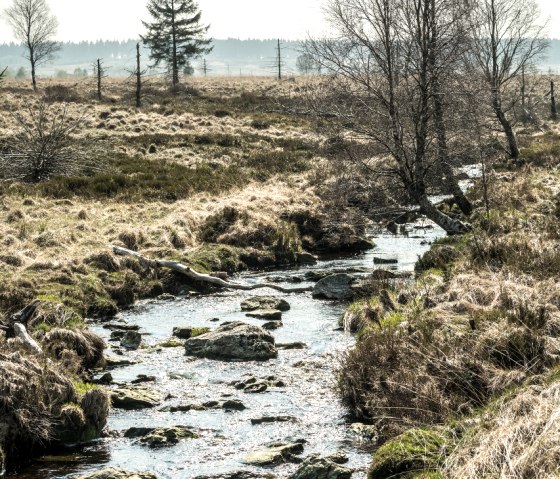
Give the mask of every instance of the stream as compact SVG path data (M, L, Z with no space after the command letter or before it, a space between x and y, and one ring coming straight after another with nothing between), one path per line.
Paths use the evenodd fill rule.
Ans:
M138 363L110 370L115 383L129 383L140 375L155 376L155 382L145 385L157 389L167 398L159 407L137 411L111 410L108 427L116 433L87 446L38 459L21 473L11 477L17 479L61 479L109 465L134 470L154 472L159 479L186 478L244 471L273 473L277 478L286 478L297 469L297 464L286 463L266 470L243 463L244 456L274 441L283 442L305 439L303 458L312 453L324 454L342 450L350 459L346 466L355 470L354 479L365 479L373 445L352 430L334 390L335 369L342 353L353 345L355 339L339 329L339 320L345 309L344 303L312 299L311 293L284 294L265 289L251 292L229 291L206 296L180 297L173 300L141 302L114 320L141 327L144 347L121 355ZM285 298L292 308L283 314L283 326L272 332L277 343L304 342L308 348L297 350L280 350L277 359L261 362L228 362L186 357L183 347L157 348L158 344L169 339L175 326L202 326L214 328L226 321L238 320L262 326L262 320L248 318L240 307L241 300L254 295L270 295ZM444 235L443 231L431 224L408 224L409 235L373 234L376 248L366 254L339 259L319 261L316 265L256 274L243 274L236 279L249 283L271 278L278 284L298 287L314 284L305 280L306 273L324 270L371 270L375 267L412 271L419 255L426 251L433 240ZM180 425L192 427L200 438L184 440L169 448L151 449L119 434L131 427L154 427ZM165 412L165 407L200 403L238 399L246 406L246 410L230 412L220 408L183 412ZM249 377L263 378L273 376L283 382L261 394L247 394L231 384ZM279 415L293 417L290 421L252 425L251 419ZM110 331L97 322L89 327L109 341ZM398 264L374 266L373 257L397 259ZM115 356L112 350L119 343L109 342L110 346L108 353Z

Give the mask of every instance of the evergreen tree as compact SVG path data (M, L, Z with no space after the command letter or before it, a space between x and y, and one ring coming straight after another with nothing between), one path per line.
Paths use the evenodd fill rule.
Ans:
M202 54L208 53L212 50L210 39L204 38L209 26L200 25L201 13L195 0L149 0L147 8L154 21L143 23L147 30L147 34L141 38L151 51L150 58L153 62L153 66L165 65L171 77L174 89L179 82L179 73L186 67L190 65L189 59Z

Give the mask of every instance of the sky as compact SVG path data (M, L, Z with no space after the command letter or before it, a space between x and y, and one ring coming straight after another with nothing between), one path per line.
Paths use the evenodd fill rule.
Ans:
M326 30L323 20L322 5L325 0L197 0L203 14L203 22L210 25L209 35L215 39L236 38L258 38L280 38L288 40L304 39L309 35L319 35ZM98 39L124 40L137 38L143 31L141 20L147 20L146 0L47 0L59 22L58 41L94 41ZM537 0L544 17L550 17L549 34L550 38L560 38L560 0ZM0 20L0 43L14 41L9 27L5 21ZM11 4L11 0L0 0L0 16L5 8Z

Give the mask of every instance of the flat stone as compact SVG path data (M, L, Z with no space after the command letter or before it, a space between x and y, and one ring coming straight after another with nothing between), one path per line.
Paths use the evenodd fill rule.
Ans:
M131 428L126 431L124 436L128 438L138 438L140 444L146 445L151 448L161 448L174 446L184 439L195 439L199 437L191 428L184 426L170 426L172 427L148 428Z
M262 309L269 309L278 310L282 312L290 310L290 306L288 302L282 298L278 298L271 296L255 296L245 300L241 303L241 307L242 311L252 311Z
M267 448L250 453L245 456L244 462L251 465L260 466L265 466L274 465L286 462L296 462L299 460L295 456L303 453L304 449L303 442L295 442L283 444L279 443L273 444Z
M307 349L308 345L302 342L293 342L291 343L278 343L277 345L277 349L282 350L288 350L303 349Z
M282 415L280 416L264 416L257 418L252 418L251 420L251 424L254 425L258 425L266 423L285 422L291 422L296 420L296 418L292 416Z
M318 455L311 455L305 459L294 474L290 476L290 479L350 479L353 472L352 470L342 466L335 460L341 460L340 456L334 456L321 457Z
M145 388L123 387L111 391L111 399L113 407L122 409L131 410L150 408L158 406L161 402L162 398L159 392L153 389Z
M112 356L105 356L105 363L107 368L114 368L127 366L137 364L137 361L135 361L130 359L120 358Z
M261 361L276 358L277 354L274 338L271 334L259 327L240 322L231 322L223 324L215 330L205 334L187 340L185 344L186 354L190 356L203 357L213 359L249 361L254 360Z
M147 472L136 472L123 469L119 468L109 467L108 468L104 468L97 471L84 474L77 477L74 479L157 479L157 476L155 474Z
M139 375L138 375L136 379L131 381L131 384L152 383L157 381L155 376Z
M254 310L246 313L246 316L266 320L281 320L282 316L282 312L280 310L270 309L257 309L259 310Z
M390 258L374 257L373 260L374 264L398 264L398 259L396 258Z

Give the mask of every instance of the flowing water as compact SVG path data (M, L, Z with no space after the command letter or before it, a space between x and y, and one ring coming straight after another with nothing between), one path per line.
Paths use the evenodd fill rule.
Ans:
M304 454L343 451L351 458L348 466L355 469L354 479L363 479L371 456L372 445L353 432L334 391L334 369L341 354L353 345L354 338L340 330L338 323L346 304L312 299L311 293L283 294L268 290L258 290L256 294L270 294L285 298L292 308L283 314L283 327L272 332L277 343L304 342L308 348L300 350L280 350L277 359L264 362L228 362L185 357L183 348L157 348L158 344L170 338L174 326L204 326L212 328L226 321L239 320L254 324L263 324L258 320L247 318L240 308L240 302L256 292L229 291L207 296L178 298L174 300L144 302L121 314L117 320L140 326L145 347L124 355L138 363L110 371L116 383L128 383L141 374L156 377L156 382L146 385L157 388L167 398L159 407L137 411L112 410L108 426L115 434L78 450L41 458L14 479L61 479L109 465L135 470L154 471L159 479L184 478L240 471L264 472L243 463L245 454L262 448L271 441L306 440ZM372 270L374 257L397 260L391 269L412 270L417 259L443 231L430 225L426 228L418 223L408 226L408 235L375 234L376 248L367 254L341 259L322 261L313 266L256 274L242 274L238 281L257 282L267 278L286 286L313 285L305 280L305 274L315 270ZM156 427L170 425L191 426L200 438L185 440L170 448L151 449L119 434L131 427ZM244 411L227 412L220 408L185 412L165 412L167 406L203 403L227 399L240 399L246 407ZM280 387L273 387L260 394L248 394L236 389L231 383L250 377L263 378L273 375L285 384ZM251 418L280 415L294 417L288 422L252 425ZM294 464L284 464L266 471L285 478L298 467ZM90 327L108 340L110 332L98 323Z

